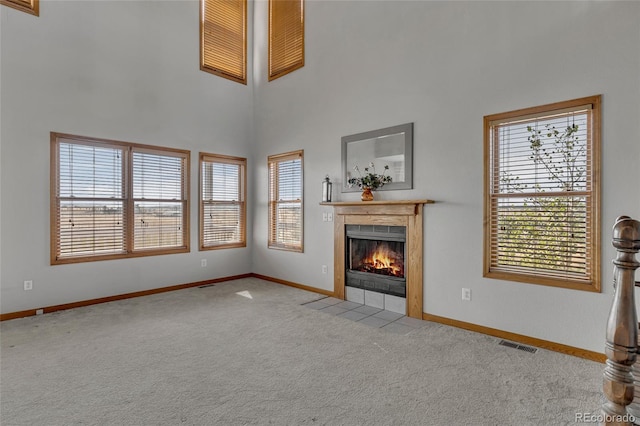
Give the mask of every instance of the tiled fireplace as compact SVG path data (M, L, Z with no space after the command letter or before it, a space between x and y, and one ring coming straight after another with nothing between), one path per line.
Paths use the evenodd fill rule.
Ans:
M406 201L383 201L322 203L334 206L334 296L343 299L348 295L351 300L367 304L365 300L357 300L361 295L374 301L373 306L383 307L385 302L397 312L399 306L406 310L405 315L416 318L422 319L423 305L423 205L434 202L429 200L410 200Z

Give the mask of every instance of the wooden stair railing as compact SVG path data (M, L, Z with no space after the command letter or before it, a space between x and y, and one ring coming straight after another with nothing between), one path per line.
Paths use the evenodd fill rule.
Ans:
M614 226L612 242L617 251L617 255L614 261L614 298L607 323L605 353L607 360L603 375L603 391L606 399L601 409L601 425L634 425L634 415L640 422L640 366L635 366L638 349L638 324L634 294L635 278L635 271L640 265L635 256L640 250L640 222L625 216L619 216Z
M627 412L633 416L632 420L634 425L640 425L640 364L637 357L636 362L633 365L631 371L634 383L634 398L631 404L627 408ZM640 287L640 281L635 281L635 287ZM640 354L640 347L639 345L637 354ZM640 322L638 325L640 330Z

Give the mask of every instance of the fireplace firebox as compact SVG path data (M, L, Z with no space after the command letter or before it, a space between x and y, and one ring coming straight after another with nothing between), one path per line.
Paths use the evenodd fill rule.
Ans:
M345 246L345 285L386 294L402 297L406 297L406 284L404 263L405 255L406 230L404 226L352 225L346 225L347 244Z

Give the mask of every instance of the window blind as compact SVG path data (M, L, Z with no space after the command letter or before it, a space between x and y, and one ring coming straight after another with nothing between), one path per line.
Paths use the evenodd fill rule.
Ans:
M59 230L55 248L60 258L97 255L125 253L125 232L127 220L122 172L124 168L125 152L120 146L96 146L63 139L58 146L58 176L56 190L55 215L55 226Z
M303 151L298 151L289 153L268 157L269 183L269 247L298 251L303 251L303 212L302 208L303 194L303 178L302 169Z
M200 27L201 45L201 70L241 83L246 84L246 19L247 0L201 0L201 23Z
M31 14L39 17L39 0L0 0L0 4Z
M200 215L200 250L215 248L242 247L246 246L246 211L245 196L246 174L246 159L208 154L201 154L200 159L201 184Z
M488 223L485 258L486 272L519 275L522 280L549 284L560 282L591 286L598 281L597 252L598 226L596 219L598 209L596 186L597 157L594 153L599 145L595 140L597 132L594 127L594 108L592 103L577 105L574 101L560 105L566 107L529 114L524 111L521 116L497 117L489 122L488 182L489 198L487 202Z
M51 202L51 260L52 264L188 251L188 152L77 136L52 133Z
M173 155L134 148L132 157L133 197L134 208L133 215L134 232L133 237L133 250L143 250L155 248L179 247L183 246L183 222L186 197L184 193L186 164L184 156L179 154Z
M269 0L269 81L273 80L295 70L304 66L304 0Z

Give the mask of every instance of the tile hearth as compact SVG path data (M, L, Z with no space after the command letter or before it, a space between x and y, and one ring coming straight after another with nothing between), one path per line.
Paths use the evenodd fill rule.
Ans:
M314 301L303 304L303 306L329 314L343 318L375 328L380 328L385 331L405 335L410 333L415 330L426 326L428 322L413 318L394 312L377 308L354 302L346 301L331 297L326 297Z

